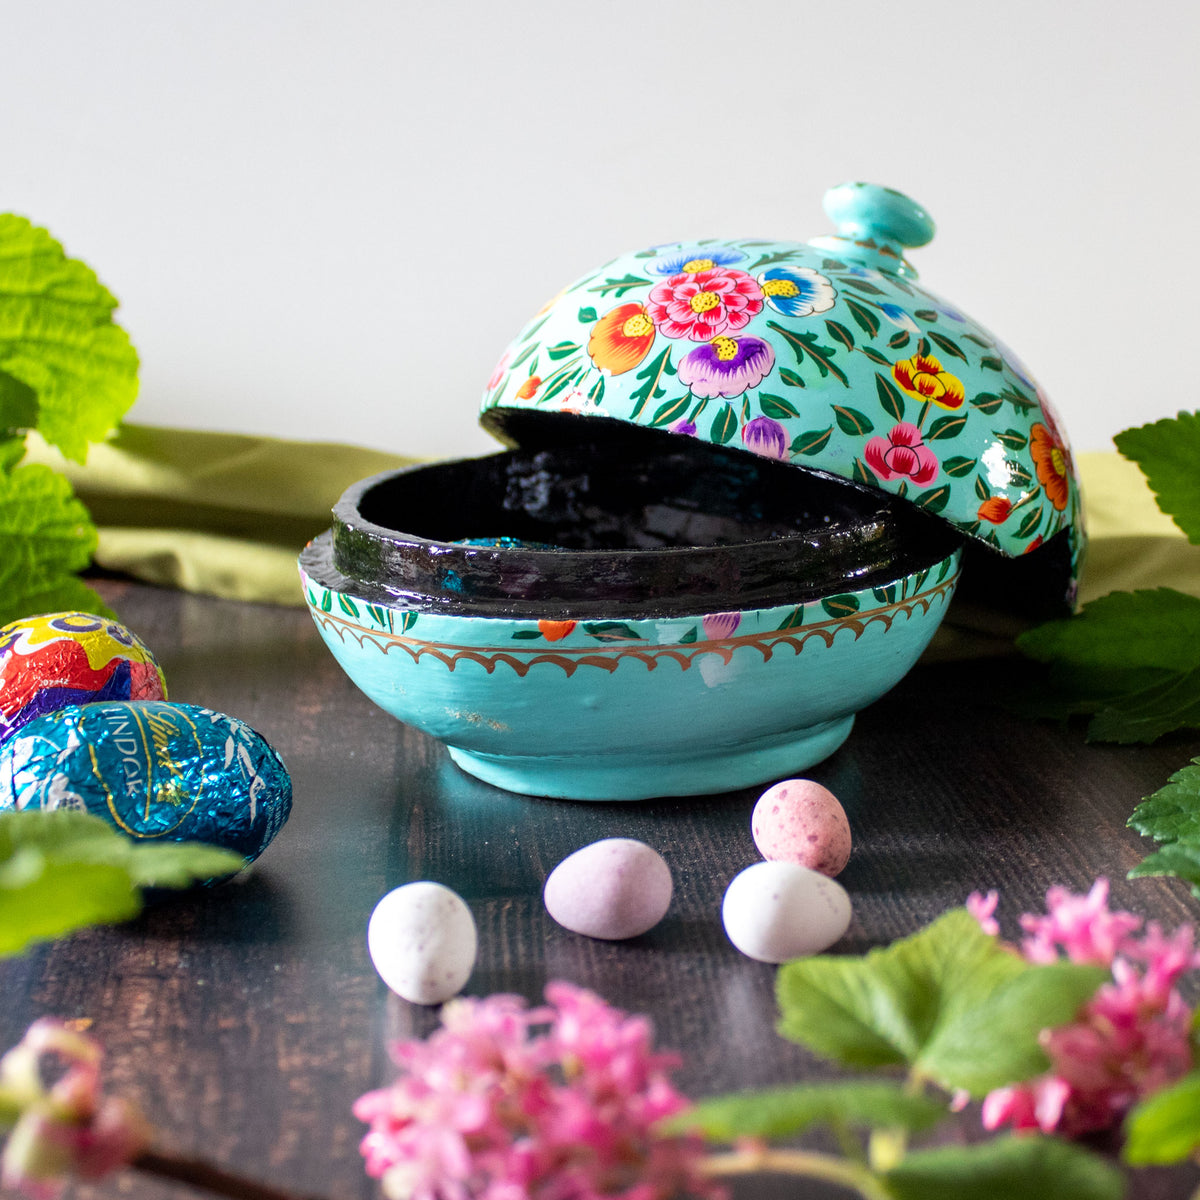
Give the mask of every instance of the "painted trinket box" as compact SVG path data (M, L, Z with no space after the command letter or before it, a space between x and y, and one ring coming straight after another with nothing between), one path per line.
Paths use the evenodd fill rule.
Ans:
M485 391L482 423L511 448L484 458L420 466L364 480L335 505L333 526L300 556L303 591L322 636L347 673L377 705L446 742L455 761L474 775L517 792L580 799L628 799L729 790L795 774L831 754L849 734L855 713L899 681L930 641L957 586L978 603L1043 616L1068 609L1084 541L1078 489L1062 427L1026 368L982 327L920 286L902 250L928 242L934 226L915 203L889 189L851 183L825 197L838 234L801 244L742 239L656 247L619 258L561 292L506 349Z

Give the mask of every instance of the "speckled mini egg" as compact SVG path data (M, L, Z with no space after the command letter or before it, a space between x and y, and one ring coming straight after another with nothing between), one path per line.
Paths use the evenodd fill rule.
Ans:
M799 864L831 877L838 875L845 867L851 853L852 844L850 827L845 813L837 798L826 788L812 780L790 779L776 784L763 793L753 809L751 828L755 843L765 859Z
M757 863L743 870L730 884L723 900L722 917L727 936L737 949L749 957L766 963L779 963L819 953L835 943L847 931L851 915L851 902L845 890L832 879L799 864L769 861Z
M670 905L673 887L670 869L659 853L641 841L625 838L608 838L583 847L558 864L546 881L543 900L550 916L568 930L598 939L621 940L644 934L661 920Z
M31 720L70 705L104 701L163 700L168 695L162 672L148 648L127 628L106 618L82 612L63 612L20 619L0 628L0 741Z
M453 890L433 881L417 881L392 890L378 902L369 920L367 936L369 954L379 975L391 990L414 1004L433 1005L452 998L463 988L473 969L477 950L477 929L468 906Z
M260 734L236 718L197 706L154 701L108 702L67 707L30 721L0 745L0 809L76 809L93 813L138 840L201 841L239 853L249 862L263 851L290 814L292 794L290 777L278 755Z

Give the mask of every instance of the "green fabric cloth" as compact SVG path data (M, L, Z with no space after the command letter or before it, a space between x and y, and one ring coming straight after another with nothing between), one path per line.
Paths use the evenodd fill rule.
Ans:
M372 474L420 460L360 447L126 424L106 443L92 447L85 467L70 463L32 434L27 457L56 467L68 476L100 528L97 565L155 583L242 600L301 605L295 558L307 541L330 525L330 508L348 484ZM1158 507L1138 468L1114 453L1079 454L1090 545L1080 588L1084 602L1113 589L1168 586L1200 596L1200 546L1191 545ZM942 651L953 658L980 649L968 622L966 627L939 634ZM986 632L1007 640L992 624Z

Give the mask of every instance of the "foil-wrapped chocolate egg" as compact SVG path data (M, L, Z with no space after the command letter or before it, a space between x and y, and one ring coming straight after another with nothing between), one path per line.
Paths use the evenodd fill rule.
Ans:
M161 669L149 649L126 627L106 618L82 612L62 612L19 619L0 628L0 740L6 739L27 722L70 705L105 701L166 700L167 690Z
M291 781L283 762L263 737L237 718L193 705L138 700L69 706L29 722L0 745L0 809L78 809L97 815L135 839L207 842L241 854L250 862L264 850L286 820L291 809Z

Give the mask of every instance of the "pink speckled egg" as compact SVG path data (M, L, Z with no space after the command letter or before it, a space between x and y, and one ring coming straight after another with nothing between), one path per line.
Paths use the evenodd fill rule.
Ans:
M671 873L664 859L647 844L629 838L609 838L587 845L561 861L546 880L543 900L550 916L568 930L598 939L621 940L644 934L661 920L670 904L673 888Z
M851 854L852 842L849 824L841 804L828 789L811 780L793 779L779 782L762 794L753 811L751 825L754 842L766 860L795 863L833 878L843 870Z

